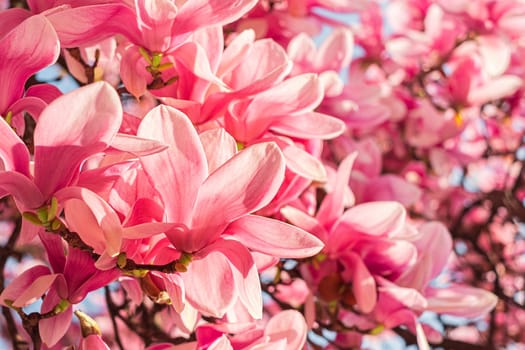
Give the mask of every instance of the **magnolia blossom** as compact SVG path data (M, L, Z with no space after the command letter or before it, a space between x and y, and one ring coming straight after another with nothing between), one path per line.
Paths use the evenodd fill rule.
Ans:
M523 1L359 0L222 0L30 0L0 2L0 248L2 325L1 343L36 348L186 350L346 348L379 347L400 337L422 349L470 346L506 348L510 340L523 343L523 260L525 88ZM62 77L74 78L80 87L61 93ZM57 82L40 71L52 65L58 73Z

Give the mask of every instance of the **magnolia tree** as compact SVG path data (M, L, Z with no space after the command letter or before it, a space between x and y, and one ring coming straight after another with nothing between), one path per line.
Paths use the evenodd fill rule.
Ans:
M336 349L381 348L381 343L416 344L421 348L472 349L516 348L525 344L525 228L524 132L525 128L525 2L521 0L259 0L6 0L0 2L0 245L2 349L147 349L151 350L224 349ZM56 79L36 74L50 65L59 73ZM72 81L66 94L53 84L68 78Z

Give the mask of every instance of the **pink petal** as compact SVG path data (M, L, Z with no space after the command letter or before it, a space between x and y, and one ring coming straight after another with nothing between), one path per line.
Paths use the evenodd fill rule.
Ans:
M231 158L237 153L237 144L234 138L222 128L205 131L199 135L208 163L208 167L210 174Z
M475 38L479 45L479 49L483 62L483 69L491 76L498 76L502 74L507 70L511 57L511 44L502 37L497 35L480 35Z
M27 90L25 96L32 97L36 97L48 104L63 94L56 86L49 84L45 83L43 84L38 84L30 86Z
M274 116L286 116L290 114L298 114L308 112L319 105L323 97L323 88L315 74L302 74L291 78L271 88L256 95L251 104L249 109L246 114L246 119L253 122L261 118L265 115ZM274 119L278 123L281 117ZM278 110L274 111L275 106L279 106ZM263 110L263 116L260 115Z
M319 49L318 57L315 63L317 67L321 68L322 66L323 71L332 70L338 71L342 68L348 66L352 57L354 42L352 32L345 28L339 28L335 29L331 35L324 41Z
M335 225L334 230L346 230L349 232L355 232L362 233L367 235L392 237L401 232L405 224L406 214L405 208L397 202L372 202L361 204L351 208L345 212Z
M19 113L26 112L30 114L34 118L32 119L38 120L38 118L41 113L47 105L44 101L39 98L35 97L25 97L18 100L11 105L10 110L13 114L13 115L17 115Z
M193 42L188 42L178 47L173 54L176 62L198 77L208 81L223 85L222 83L215 75L212 71L208 57L203 47Z
M180 7L174 31L177 33L191 32L202 27L213 25L222 25L230 23L238 19L249 11L257 2L257 0L194 0L186 2Z
M227 108L229 103L235 98L240 98L255 94L266 90L283 79L290 71L293 63L288 58L283 48L278 44L272 40L267 39L255 41L252 48L245 54L240 55L241 59L238 58L242 63L235 68L231 67L223 68L231 71L222 78L232 91L230 92L218 92L211 95L206 99L202 112L202 119L207 120L215 118L219 115L223 114ZM233 61L232 65L239 61Z
M323 114L315 112L311 112L296 116L284 116L276 119L271 123L270 129L281 134L297 138L306 139L332 139L342 134L345 130L345 124L339 119Z
M39 237L41 241L45 248L47 254L47 258L54 272L63 272L66 258L64 254L66 250L66 244L60 235L50 234L41 231Z
M341 163L337 172L336 180L331 192L326 195L315 217L324 224L325 227L331 227L336 220L341 216L344 210L344 197L345 189L348 185L349 180L352 167L357 156L357 152L354 152L346 157Z
M523 81L519 77L512 75L504 75L494 79L479 87L473 88L469 91L468 97L468 101L473 104L480 104L500 99L514 94L522 85Z
M21 206L20 210L25 209L36 209L44 204L45 200L41 192L30 179L20 173L9 171L0 171L0 198L10 194L14 197L20 207Z
M5 300L15 301L19 298L19 306L24 306L30 303L35 299L40 297L50 286L56 277L56 275L52 275L48 267L41 265L37 265L26 270L7 285L0 295L0 304L6 306ZM33 282L34 282L41 277L46 277L48 283L43 290L31 290L30 288ZM31 295L27 295L21 299L20 298L24 291L26 291L30 290ZM54 276L50 278L47 276ZM46 280L45 278L42 282Z
M295 310L285 310L272 317L268 322L263 333L270 338L270 341L276 341L282 339L286 339L286 348L284 349L291 350L302 349L305 343L308 330L305 320L301 313Z
M158 141L143 138L136 136L117 133L111 143L111 147L119 151L123 152L127 152L133 154L134 156L141 157L156 153L163 151L168 148L168 146Z
M386 174L379 177L372 179L367 183L365 192L362 197L362 201L370 202L377 201L396 201L407 207L409 207L419 200L423 192L419 187L407 181L403 178L397 175L391 174Z
M69 294L68 300L72 303L80 303L86 296L90 292L100 288L109 284L120 276L120 271L115 269L104 271L98 270L95 266L92 256L88 253L75 248L69 248L68 255L66 259L66 263L64 269L64 276L68 284Z
M470 90L473 84L473 77L479 73L475 64L472 59L462 59L459 63L455 68L451 75L448 81L450 93L455 100L463 103L467 101L467 98L470 93Z
M175 224L169 223L162 223L152 222L150 223L145 223L132 226L124 227L122 233L122 237L128 239L138 239L147 238L160 233L166 232L173 228Z
M163 200L166 211L166 221L171 222L184 223L189 224L198 190L208 173L206 157L200 140L192 124L184 114L170 107L164 106L159 106L150 111L144 118L139 127L138 136L159 141L170 146L163 152L145 157L141 159L144 168L149 177L153 179L152 183Z
M280 212L290 223L310 233L315 235L323 241L326 241L327 236L327 232L317 219L298 209L291 206L287 206L282 208Z
M373 277L367 267L358 255L352 252L349 252L340 257L341 261L350 272L352 285L352 290L360 310L365 313L371 312L374 308L377 302L377 294L376 283Z
M184 284L187 300L199 311L206 315L221 318L225 313L232 306L236 299L238 291L235 287L234 277L230 265L229 261L221 252L211 251L200 259L193 260L189 265L187 272L181 274Z
M445 267L452 250L452 242L450 234L444 225L438 222L427 222L420 226L418 230L422 235L414 243L418 249L417 263L413 268L406 270L402 277L395 281L399 285L414 288L418 290L423 290L433 278L437 277Z
M131 45L124 50L120 65L120 76L126 88L134 97L138 99L146 93L148 82L151 78L149 73L145 69L145 62L142 56L138 50L137 46Z
M233 348L230 342L227 337L223 334L207 347L208 350L233 350Z
M109 346L103 340L100 335L96 334L91 334L86 337L81 339L79 350L110 350Z
M317 49L313 40L305 33L300 33L291 40L287 47L287 51L289 58L295 62L302 63L307 63L311 64L315 60L315 56L317 52Z
M240 65L230 72L228 76L224 77L224 81L233 89L242 95L254 94L266 90L275 84L283 80L285 76L289 74L292 67L292 64L283 48L273 40L257 40Z
M30 285L22 291L13 302L13 306L18 307L23 307L28 305L36 300L36 299L41 297L51 286L57 278L63 279L62 274L50 274L37 277L36 279L32 280Z
M29 166L30 155L28 150L24 143L20 138L6 122L3 118L0 118L0 138L2 141L0 144L0 158L3 162L3 166L0 167L1 170L13 171L17 172L29 178L30 177Z
M54 346L66 333L70 326L72 318L73 310L72 306L69 306L66 310L53 317L43 319L39 321L39 330L42 341L49 347ZM42 307L42 312L47 312L54 308L61 299L56 293L56 292L53 288L44 299Z
M37 15L28 18L13 28L0 39L0 76L2 76L2 93L0 93L0 114L6 115L8 107L23 95L24 85L28 78L32 75L55 62L59 54L59 46L57 34L45 16Z
M355 238L356 250L363 252L361 256L369 270L373 273L379 274L393 280L397 279L404 272L415 265L417 261L417 250L413 243L406 240L388 240L384 239L368 241L361 238Z
M152 52L163 52L169 48L170 44L170 35L174 22L174 20L177 15L177 7L172 1L166 0L152 0L148 1L144 0L135 0L135 5L137 13L137 20L139 29L141 32L144 42L144 46Z
M285 158L287 167L294 173L307 179L314 181L325 182L327 178L326 170L321 161L309 153L295 145L280 144L281 149Z
M33 15L32 13L25 9L19 8L10 8L0 12L0 21L3 25L0 28L0 40L10 32L14 28L19 25L25 20Z
M214 26L202 28L192 34L193 40L199 44L204 50L208 58L212 72L217 72L219 66L222 62L223 57L222 57L225 46L224 39L224 35L222 26L218 25ZM205 96L200 96L203 98Z
M209 248L215 251L219 251L226 256L230 263L235 281L235 287L239 293L239 298L251 316L256 319L262 319L262 297L259 277L256 266L250 253L243 245L236 241L232 240L219 240L212 245L214 246Z
M182 279L179 275L175 274L165 274L163 279L164 281L166 290L169 296L173 306L175 310L179 313L183 312L185 305L184 306L185 300L185 295L184 284Z
M335 97L341 95L344 89L344 83L338 73L334 71L325 71L320 74L319 77L324 89L324 95L327 97Z
M238 153L209 176L200 188L195 206L195 213L191 226L194 236L182 246L196 250L201 248L215 236L221 234L227 224L240 217L258 210L268 204L275 195L284 178L284 160L282 154L275 143L261 143L249 147Z
M428 304L426 298L417 290L412 287L407 288L398 286L397 284L393 283L386 279L380 278L379 281L380 285L379 289L380 293L385 293L393 298L403 305L412 310L417 311L422 311L427 308Z
M224 50L221 57L220 64L217 70L217 75L222 76L228 73L233 69L243 62L244 59L249 52L254 43L255 37L255 33L251 30L246 30L237 34Z
M303 258L312 256L319 252L324 246L322 242L314 236L299 228L274 219L253 215L249 215L238 219L231 223L225 231L232 235L245 246L253 250L270 255L282 258Z
M105 251L111 258L119 254L122 242L122 228L120 220L114 211L103 199L93 192L84 188L79 188L71 187L56 194L59 201L64 207L66 221L72 231L78 233L83 242L92 247L97 254L101 254Z
M498 301L497 296L485 290L468 286L452 285L445 288L439 289L428 289L426 295L428 303L428 310L439 313L468 318L477 318L485 315L495 307Z
M60 97L55 100L42 112L34 132L35 148L35 182L46 198L59 189L70 184L77 175L81 164L88 157L106 149L118 130L122 120L122 109L119 97L115 90L108 84L104 82L98 82L80 88Z
M104 39L119 33L124 35L132 41L139 42L141 36L136 24L136 13L129 7L123 4L113 3L108 3L104 4L96 4L71 8L65 7L46 15L54 27L59 38L62 47L67 48L92 45L97 43Z

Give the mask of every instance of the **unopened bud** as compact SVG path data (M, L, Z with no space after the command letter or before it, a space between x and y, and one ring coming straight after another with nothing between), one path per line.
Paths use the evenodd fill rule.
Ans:
M84 338L89 336L90 335L101 335L101 332L99 327L95 320L88 315L83 312L79 310L77 310L74 312L80 322L81 332L82 330L82 335Z

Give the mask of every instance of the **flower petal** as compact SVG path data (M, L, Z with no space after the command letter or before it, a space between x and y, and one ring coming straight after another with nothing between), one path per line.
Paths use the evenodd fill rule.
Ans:
M56 11L49 13L47 17L57 32L62 47L67 48L92 45L97 43L104 39L119 33L124 35L132 41L139 42L141 36L139 30L136 25L136 14L134 10L124 4L112 3L96 4L86 6L72 7L64 7Z
M30 303L32 299L39 298L50 286L56 277L56 275L52 275L48 267L41 265L37 265L26 270L7 285L0 295L0 304L6 306L6 300L10 300L14 302L18 301L16 306L20 307ZM45 281L50 282L45 286L41 284L45 288L31 289L32 284L41 277L46 277L47 279L40 280L43 282ZM22 298L22 294L30 290L31 296L29 294ZM50 278L47 276L54 276Z
M336 220L341 216L344 210L344 199L345 189L348 185L349 180L352 167L354 162L357 157L357 152L354 152L346 157L341 163L337 172L335 183L331 192L326 195L315 217L324 224L325 227L331 227Z
M26 19L0 38L0 76L2 76L2 83L0 97L0 114L7 113L7 108L23 95L24 85L28 78L32 75L55 62L58 57L60 48L56 32L45 16L39 15L35 15Z
M345 254L340 258L342 262L351 274L352 290L360 310L365 313L371 312L374 308L377 302L377 292L375 280L366 266L359 256L352 252Z
M71 323L73 311L71 305L67 309L55 316L43 319L39 321L39 331L43 342L49 347L54 346L66 333ZM57 294L55 289L53 289L45 296L42 308L42 312L47 312L52 310L62 299Z
M31 209L35 209L44 204L44 198L41 192L29 178L19 173L11 171L0 171L0 198L9 194L13 196L17 202L17 204L21 206L20 210Z
M428 310L439 313L468 318L475 318L483 316L492 310L496 305L498 301L497 296L485 290L468 286L452 285L445 288L439 289L428 289L426 295L428 303Z
M187 272L180 274L183 280L186 293L186 297L193 307L205 315L221 318L235 302L238 292L235 286L234 278L229 261L222 253L215 251L211 251L200 259L195 259L189 264Z
M115 90L108 84L104 82L98 82L75 90L54 100L41 114L34 133L35 147L35 183L41 190L45 197L49 197L52 193L67 185L77 176L81 163L90 156L105 150L119 129L122 119L122 109L119 97Z
M405 208L397 202L371 202L369 203L364 203L348 209L336 223L333 230L345 230L348 232L354 232L368 235L392 237L401 232L405 224L406 214Z
M332 139L342 134L346 128L344 123L339 119L320 113L313 112L300 115L289 116L285 116L277 118L271 124L270 129L281 134L302 139Z
M195 210L191 226L193 235L184 242L180 242L184 246L193 250L197 250L201 248L208 242L214 239L214 235L220 235L226 226L235 219L258 210L268 204L275 195L284 178L284 160L281 152L275 143L261 143L249 147L238 153L209 176L199 190L195 206Z
M257 0L193 0L184 3L179 9L174 30L177 33L191 32L202 27L214 25L222 25L230 23L238 19L250 10L257 2Z
M0 169L4 170L17 172L29 178L30 177L29 166L30 155L28 150L24 143L20 138L6 122L3 118L0 118L0 138L2 141L0 144L0 159L4 164L0 163Z
M152 180L153 185L163 200L166 211L166 218L168 222L173 222L189 224L198 190L208 173L206 157L202 145L195 129L186 115L170 107L164 106L159 106L150 111L143 119L137 132L138 136L159 141L170 146L166 151L141 158L145 171Z
M222 128L218 128L216 129L208 130L200 134L199 135L208 163L208 167L210 174L231 158L237 153L237 144L234 138Z
M270 255L282 258L303 258L313 256L323 248L324 244L314 236L299 228L274 219L264 217L255 215L249 215L238 219L231 223L226 230L229 233L237 240L247 247L253 250Z
M263 333L270 338L270 341L276 341L280 339L286 339L286 350L302 349L306 341L308 329L304 318L301 313L295 310L285 310L272 317L268 322Z
M94 249L95 253L100 254L106 252L109 256L113 257L119 254L122 242L122 227L119 218L112 208L100 197L96 193L84 188L74 187L70 187L57 193L57 198L64 207L66 221L70 229L78 234L83 241Z

